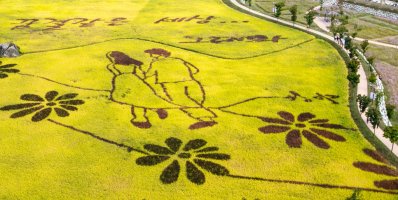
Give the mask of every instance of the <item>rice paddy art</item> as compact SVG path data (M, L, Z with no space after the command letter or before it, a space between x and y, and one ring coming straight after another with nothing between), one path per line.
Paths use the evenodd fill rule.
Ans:
M385 161L358 131L347 106L349 102L347 71L343 59L333 47L321 39L294 29L238 12L220 1L210 0L192 1L188 3L155 1L46 1L4 0L8 8L0 11L1 30L0 38L11 40L20 46L22 56L15 58L1 58L0 67L0 198L13 199L264 199L343 199L351 195L353 190L360 189L366 199L395 199L398 193L396 167Z

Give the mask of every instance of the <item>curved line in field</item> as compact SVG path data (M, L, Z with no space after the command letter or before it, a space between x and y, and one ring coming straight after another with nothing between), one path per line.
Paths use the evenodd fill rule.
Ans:
M51 119L48 119L48 121L59 126L66 128L79 133L89 136L93 138L102 142L110 144L116 146L120 148L124 148L125 149L129 152L133 151L146 155L150 155L150 154L144 151L122 143L119 143L115 141L99 136L91 132L76 128L76 127L65 124L62 123Z
M48 78L36 75L21 73L15 73L22 76L27 76L41 79L58 84L68 87L74 88L82 90L94 91L103 92L110 92L110 90L102 89L98 89L88 88L76 86L71 85L56 81L53 80Z
M73 49L77 48L90 46L94 45L108 42L112 41L125 40L137 40L155 43L171 47L188 51L195 53L204 55L221 59L234 60L240 60L254 58L276 53L284 51L310 42L314 40L315 39L310 39L291 46L278 50L260 54L252 56L242 57L229 57L219 56L194 50L187 48L181 47L174 45L148 39L140 38L118 38L114 39L111 39L99 42L89 43L89 44L71 47L56 49L49 50L35 51L27 52L23 52L22 55L36 54L41 53L51 52L64 50Z
M316 183L305 182L292 180L285 180L271 179L256 177L243 176L239 175L235 175L229 174L231 175L226 175L231 178L242 179L250 180L255 181L271 182L276 183L281 183L299 185L303 185L317 187L328 189L343 189L352 190L359 189L364 191L380 193L391 194L398 194L398 192L391 191L387 191L369 188L355 187L351 186L337 185L328 184Z

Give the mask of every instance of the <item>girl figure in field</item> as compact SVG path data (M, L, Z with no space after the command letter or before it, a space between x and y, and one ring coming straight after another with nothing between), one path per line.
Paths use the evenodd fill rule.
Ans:
M170 52L166 50L158 48L150 49L144 51L149 54L152 60L148 68L144 72L144 76L146 81L155 91L157 95L173 104L181 106L179 109L190 117L199 121L188 127L191 129L195 129L213 126L213 125L217 124L213 119L217 117L214 112L204 106L204 103L206 98L206 94L201 82L196 79L195 76L200 71L197 67L190 63L180 58L172 57Z
M111 100L122 104L131 106L131 113L133 117L130 123L139 128L150 128L152 125L147 115L148 111L155 111L160 119L165 119L168 115L167 109L179 109L191 118L195 119L197 122L190 125L189 129L196 129L213 126L217 123L212 119L217 117L215 113L203 105L205 98L205 92L200 82L193 76L200 71L194 65L180 58L170 57L171 53L163 49L151 49L144 51L151 56L152 60L149 66L144 69L143 63L130 57L122 52L116 51L109 52L107 56L111 63L106 68L114 75L112 81Z
M161 106L164 101L154 98L156 99L150 98L154 95L152 91L148 91L148 87L144 80L144 76L142 70L143 63L130 57L122 52L118 51L112 51L107 54L107 58L112 62L106 68L113 74L112 83L112 88L110 94L110 99L121 104L131 106L131 113L133 117L130 122L136 127L146 129L152 126L147 116L148 110L156 112L161 119L165 119L167 116L167 112L163 109L155 107ZM145 102L155 102L155 106ZM143 95L147 95L147 97L143 97ZM163 105L167 107L168 105Z

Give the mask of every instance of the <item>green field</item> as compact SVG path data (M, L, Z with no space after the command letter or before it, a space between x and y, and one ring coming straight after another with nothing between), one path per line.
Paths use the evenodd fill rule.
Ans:
M364 199L398 199L398 170L378 155L358 130L350 115L348 91L347 70L338 52L329 43L302 32L241 13L229 7L220 0L180 1L140 0L120 1L45 1L3 0L0 4L0 41L14 41L24 54L17 58L1 58L0 69L1 94L0 103L0 199L334 199L344 199L352 195L355 188L361 188Z
M398 35L398 24L397 24L386 19L376 17L369 14L363 13L355 13L349 10L348 14L349 18L349 23L346 27L352 32L356 32L355 28L359 29L358 33L358 37L368 39L378 39L386 43L391 43L393 42L383 41L383 38L388 37L394 36Z

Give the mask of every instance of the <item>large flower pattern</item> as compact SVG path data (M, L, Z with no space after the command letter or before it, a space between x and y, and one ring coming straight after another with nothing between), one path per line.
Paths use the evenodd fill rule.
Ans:
M205 147L207 143L204 139L196 139L188 141L181 149L183 142L179 139L172 137L165 140L167 147L165 147L153 144L147 144L143 147L152 154L136 159L136 164L143 166L153 166L171 159L173 161L165 168L160 176L161 183L170 184L178 180L181 169L181 164L185 164L186 177L193 183L200 185L205 183L205 174L198 168L200 168L218 176L224 176L229 175L229 170L214 161L214 160L223 161L230 159L230 155L216 152L220 149L213 146L209 147Z
M7 74L12 73L16 73L21 72L17 69L12 69L17 65L15 64L10 64L2 65L2 63L0 60L0 79L4 79L8 77L9 75Z
M285 111L281 111L277 113L281 118L259 117L262 121L273 124L265 126L259 128L259 132L260 131L266 134L275 133L283 133L287 132L286 139L286 143L289 147L294 148L301 148L302 144L302 137L303 135L306 139L317 147L324 149L329 149L330 146L323 138L339 142L343 142L347 140L344 137L326 129L339 129L352 130L341 125L335 124L331 124L328 119L316 119L316 116L314 114L307 112L299 114L297 118L291 113Z
M355 167L361 170L378 174L394 177L398 177L398 169L392 165L385 159L376 151L369 149L363 149L363 152L379 164L376 164L368 162L362 162L358 161L353 163L354 167ZM377 187L389 190L398 190L398 179L388 180L375 181L374 184Z
M56 91L50 91L46 93L44 98L38 95L32 94L24 94L19 98L24 101L28 101L28 103L24 103L18 104L8 105L0 108L0 110L4 111L17 110L21 110L14 113L9 118L18 118L26 116L30 114L35 113L31 119L34 122L38 122L43 120L50 116L53 110L54 110L58 117L66 117L70 115L68 111L74 111L78 110L77 106L85 103L83 102L85 101L74 99L79 95L75 93L69 93L59 96L59 93Z

